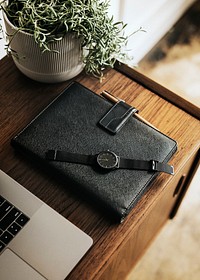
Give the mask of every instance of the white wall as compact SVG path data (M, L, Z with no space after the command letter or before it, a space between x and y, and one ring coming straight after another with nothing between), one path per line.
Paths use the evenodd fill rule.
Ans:
M129 38L128 49L131 49L130 53L133 57L133 64L139 62L150 50L166 33L181 16L185 11L195 0L131 0L111 0L110 13L114 15L115 20L122 20L128 24L127 29L127 35L131 34L133 31L138 30L141 26L146 32L138 32Z

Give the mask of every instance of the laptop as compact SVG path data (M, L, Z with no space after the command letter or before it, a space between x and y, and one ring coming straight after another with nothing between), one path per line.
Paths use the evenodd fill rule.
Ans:
M0 280L42 280L46 279L51 280L60 280L65 278L89 249L93 243L92 238L78 228L47 205L2 171L0 169Z

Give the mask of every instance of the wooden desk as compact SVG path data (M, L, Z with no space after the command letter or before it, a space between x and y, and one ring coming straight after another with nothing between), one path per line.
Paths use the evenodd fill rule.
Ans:
M131 79L115 70L110 70L102 83L95 79L81 74L75 79L97 93L106 90L125 100L139 109L141 116L145 118L160 130L176 140L179 146L178 151L170 162L175 168L175 177L164 174L159 175L150 189L131 212L123 224L112 224L101 211L79 197L71 193L66 182L60 182L51 174L47 174L31 162L16 154L10 144L10 139L19 131L59 93L70 82L50 85L38 83L30 80L21 74L14 65L11 59L4 58L0 63L0 168L73 223L79 227L93 238L94 244L92 248L67 278L75 280L101 279L112 280L123 280L159 230L169 217L173 217L186 191L197 166L200 143L200 124L198 120L170 103Z

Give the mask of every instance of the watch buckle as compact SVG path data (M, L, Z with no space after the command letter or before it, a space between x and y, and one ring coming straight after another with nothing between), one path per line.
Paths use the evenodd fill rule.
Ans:
M57 150L48 150L46 153L46 159L51 160L56 160Z
M153 171L158 171L157 166L157 164L158 162L154 160L151 160L151 167Z

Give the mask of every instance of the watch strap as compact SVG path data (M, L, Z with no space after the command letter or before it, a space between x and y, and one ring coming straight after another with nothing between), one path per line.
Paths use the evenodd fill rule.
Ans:
M120 158L119 167L122 168L130 169L143 170L155 171L164 172L170 174L174 174L174 167L166 163L159 162L155 160L151 160L147 161L143 160L138 160L130 159Z
M77 163L91 165L94 163L95 157L96 156L90 155L81 154L66 152L68 151L52 150L48 150L46 153L46 159L53 161L57 161L73 163Z
M129 169L142 170L153 171L164 172L172 175L174 174L174 170L173 166L169 165L166 163L159 162L154 160L148 160L150 161L142 160L126 159L120 157L119 160L119 168ZM89 165L93 165L95 163L96 155L87 155L83 154L71 153L66 151L54 150L48 150L46 153L46 159L53 161L57 161L73 163L77 163Z

